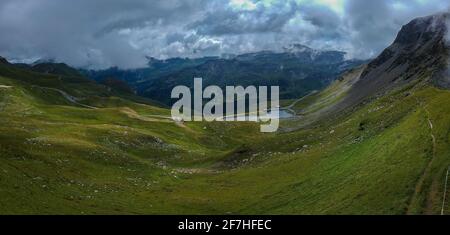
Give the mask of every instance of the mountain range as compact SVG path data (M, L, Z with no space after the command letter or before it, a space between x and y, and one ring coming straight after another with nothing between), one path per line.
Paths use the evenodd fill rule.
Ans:
M282 52L263 52L241 55L228 55L223 58L173 59L165 61L149 58L149 67L138 70L77 71L64 64L16 65L0 57L0 214L345 214L449 214L450 210L446 178L450 164L450 114L448 21L450 14L444 13L412 20L400 30L394 42L372 61L346 61L342 52L320 52L298 44L288 47ZM190 85L192 77L202 76L207 83L251 85L277 84L283 87L282 107L296 116L281 120L281 131L270 134L260 133L258 123L234 122L176 122L170 118L170 110L157 102L171 103L166 97L172 86L179 84Z
M345 53L337 51L325 51L315 50L300 44L295 44L285 48L282 52L265 51L240 55L228 55L221 57L207 57L194 59L186 58L174 58L166 60L160 60L153 58L148 58L148 67L134 70L123 70L116 68L98 71L88 70L82 72L93 80L100 81L109 78L121 80L129 84L139 95L170 105L173 101L167 96L176 85L184 85L193 88L193 77L203 78L204 86L217 85L223 88L229 85L236 86L240 85L245 86L253 85L258 86L280 86L281 97L285 99L301 97L315 90L320 90L336 79L342 72L365 63L361 60L345 60Z

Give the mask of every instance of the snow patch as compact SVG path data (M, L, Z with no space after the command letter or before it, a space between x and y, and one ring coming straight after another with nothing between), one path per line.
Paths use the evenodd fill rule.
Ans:
M323 53L323 51L310 48L301 44L293 44L283 48L284 50L284 52L292 54L299 56L300 55L309 54L311 60L315 61L314 60Z

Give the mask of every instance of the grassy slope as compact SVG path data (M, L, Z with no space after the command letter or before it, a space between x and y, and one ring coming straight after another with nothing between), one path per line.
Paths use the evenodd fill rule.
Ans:
M411 94L401 90L357 108L355 112L330 119L316 125L293 132L274 135L261 135L258 125L241 123L202 123L176 124L162 117L168 114L167 110L114 97L99 97L84 85L61 87L54 76L28 75L15 71L8 75L17 79L0 77L0 84L13 87L0 89L0 214L114 214L174 213L315 214L369 214L440 213L444 173L450 163L449 154L450 107L446 104L450 97L450 92L426 86L415 88ZM42 88L44 81L46 87L65 88L70 94L86 98L81 102L101 108L97 109L83 108L69 102L57 92ZM283 123L287 126L301 125L302 119ZM318 97L329 97L333 91L327 91L328 95L323 93Z
M110 213L115 211L111 204L123 200L126 207L118 210L134 212L133 206L129 205L130 193L151 188L165 187L175 180L175 172L167 165L209 165L213 158L226 154L241 142L230 136L219 138L226 125L235 138L257 129L257 125L245 124L237 126L233 124L210 124L196 123L185 125L178 125L163 117L168 115L168 110L115 98L88 97L88 104L106 108L90 109L80 107L68 101L58 92L44 88L40 80L37 86L33 81L27 81L0 77L0 84L10 86L6 88L0 88L0 186L0 193L3 197L0 201L0 213L48 213L52 212L77 213L85 212ZM58 85L58 78L52 77L56 82L49 81L45 86L61 89ZM98 200L100 209L87 209ZM149 206L136 204L140 210L149 211ZM78 93L87 96L85 90L79 88ZM162 188L154 191L157 198ZM141 204L148 204L147 200L141 198ZM206 134L211 132L216 133L213 137ZM101 210L102 204L109 209Z
M449 120L445 115L434 116L432 111L430 118L422 105L417 104L417 99L428 105L427 109L432 110L440 108L439 113L449 113L450 109L443 109L446 99L450 98L449 92L427 87L406 98L400 93L377 101L360 109L354 114L331 125L324 124L317 128L281 135L272 140L270 147L264 142L258 147L259 158L265 159L242 166L237 170L206 178L201 176L190 177L180 188L175 189L175 195L191 195L186 204L192 209L200 207L211 207L211 211L219 213L233 212L235 213L304 214L376 214L439 213L442 196L444 173L450 163L448 156L448 140ZM433 155L433 146L428 118L432 119L436 126L432 132L437 136L437 151ZM425 179L423 185L418 188L418 183L421 178Z

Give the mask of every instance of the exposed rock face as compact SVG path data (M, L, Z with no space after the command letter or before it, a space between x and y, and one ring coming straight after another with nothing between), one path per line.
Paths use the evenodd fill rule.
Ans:
M9 64L9 62L4 58L0 56L0 64Z
M346 108L357 104L369 97L388 91L392 89L419 79L428 79L433 78L430 82L443 85L450 84L441 78L445 76L436 76L446 71L448 55L448 47L446 43L446 37L447 29L446 24L450 17L450 12L416 19L404 26L402 28L393 44L382 52L379 56L370 63L362 74L359 80L350 91L348 97L340 104L340 108Z

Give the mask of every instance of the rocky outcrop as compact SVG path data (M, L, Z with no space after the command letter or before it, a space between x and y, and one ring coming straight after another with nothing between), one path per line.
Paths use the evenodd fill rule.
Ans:
M350 91L348 95L340 105L340 109L347 108L356 105L366 99L420 79L443 85L447 84L443 79L447 67L448 51L448 46L446 42L447 23L450 18L450 13L444 13L426 17L418 18L403 26L392 45L383 51L377 58L370 62L358 81Z
M0 64L9 64L9 62L4 58L0 56Z

